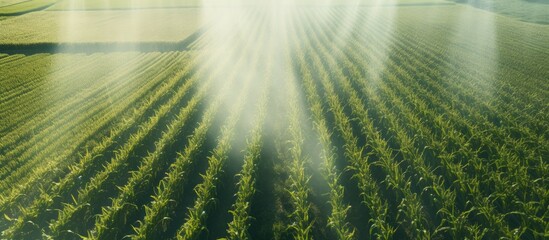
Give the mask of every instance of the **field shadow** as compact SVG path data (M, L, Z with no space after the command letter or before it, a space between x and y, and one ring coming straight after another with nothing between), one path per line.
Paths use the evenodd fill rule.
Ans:
M0 16L18 16L29 13L33 12L38 11L44 10L50 7L56 3L54 2L51 3L42 5L40 5L23 10L12 12L10 12L0 13ZM22 1L24 2L20 2L13 4L6 5L2 6L3 8L6 7L12 7L28 1Z
M201 28L181 41L173 42L94 42L72 43L39 43L17 44L0 44L0 53L9 54L19 54L30 55L47 53L51 54L60 53L83 53L87 54L98 53L121 52L164 52L185 51L190 49L190 45L199 39L202 35L204 31Z

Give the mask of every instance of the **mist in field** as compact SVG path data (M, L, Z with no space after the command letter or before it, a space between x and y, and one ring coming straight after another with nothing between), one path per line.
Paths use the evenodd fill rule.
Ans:
M458 20L457 18L453 27L456 34L449 43L450 46L459 46L466 42L472 43L472 48L475 49L474 53L464 54L456 47L451 48L450 53L451 59L466 59L462 62L456 61L455 64L459 64L469 71L477 70L483 81L478 84L484 85L491 89L494 81L496 81L498 70L498 44L497 40L498 36L498 30L495 23L496 14L488 14L480 15L470 11L460 11ZM491 99L494 90L483 92ZM486 4L485 8L490 8L489 4ZM464 61L470 64L463 65Z
M368 31L367 27L381 23L384 33L379 44L390 45L389 38L392 32L392 9L385 6L397 3L394 1L384 1L380 0L368 1L292 1L288 0L282 1L267 0L261 1L232 1L228 3L212 0L202 0L201 17L205 26L199 49L204 54L200 61L203 67L211 69L222 68L226 74L214 76L215 87L211 92L227 91L228 98L225 115L229 115L231 110L230 106L242 94L245 83L244 78L251 78L251 89L248 99L249 103L257 103L264 86L269 85L269 101L276 103L274 109L270 109L264 133L266 138L273 138L287 130L288 110L293 103L291 93L295 91L301 96L295 99L302 113L303 133L309 138L313 138L315 134L312 129L310 118L306 116L309 110L302 93L302 86L297 85L300 76L291 58L305 45L308 37L297 31L299 27L307 27L311 24L322 26L336 25L336 32L333 36L332 48L341 48L347 45L352 34L361 31ZM251 105L243 109L239 129L245 131L236 133L237 138L246 138L257 114L257 107ZM320 146L312 142L305 142L304 156L313 156L320 152ZM228 89L223 87L227 81L232 81L229 77L234 70L240 80L235 80ZM346 12L334 22L334 9L339 9ZM384 57L377 62L376 69L383 70ZM243 146L233 146L237 149L244 149L246 142L242 141ZM319 166L318 158L312 158L314 165ZM359 6L366 4L365 8Z

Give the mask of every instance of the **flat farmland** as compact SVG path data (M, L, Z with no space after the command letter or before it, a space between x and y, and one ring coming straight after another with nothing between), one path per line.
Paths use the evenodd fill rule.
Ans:
M160 0L156 1L146 0L113 0L109 1L101 0L90 0L84 1L64 0L66 1L61 1L46 10L54 11L73 10L108 10L117 9L121 10L126 9L175 8L218 7L230 7L236 4L242 5L253 6L258 4L258 1L248 0L241 0L231 3L221 0L208 0L204 1L194 0L179 1L169 0ZM426 4L439 3L448 4L449 2L442 0L400 0L378 1L335 0L311 0L289 1L280 1L280 4L293 5L327 5L331 6L338 5L374 5L387 4L391 5L398 4Z
M213 1L97 1L61 1L47 9L10 17L0 21L0 215L0 239L531 239L548 239L549 231L549 26L463 4L446 1L293 1L253 3L245 1L230 4Z
M0 2L0 17L3 16L18 15L38 10L44 9L53 5L57 1L53 0L4 0Z
M0 44L20 44L53 43L112 42L175 42L183 40L201 27L200 11L196 9L176 9L152 10L111 11L39 11L8 19L0 22Z
M146 0L113 0L109 1L99 0L77 1L72 1L61 1L47 10L55 11L72 10L107 10L120 9L118 10L128 9L167 8L197 7L201 7L201 1L197 0L176 1L172 0L160 0L156 1Z

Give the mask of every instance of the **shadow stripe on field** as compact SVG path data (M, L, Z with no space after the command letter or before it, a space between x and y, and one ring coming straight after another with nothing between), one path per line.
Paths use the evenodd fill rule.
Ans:
M0 44L0 53L9 54L19 54L32 55L36 54L49 53L53 54L58 53L97 53L120 52L129 52L133 51L140 52L161 52L184 51L189 50L189 46L198 39L199 39L203 32L202 30L198 30L183 40L175 42L103 42L81 43L39 43L17 44Z

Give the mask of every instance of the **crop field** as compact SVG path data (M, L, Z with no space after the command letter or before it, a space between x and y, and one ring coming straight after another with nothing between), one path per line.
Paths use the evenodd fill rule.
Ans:
M0 16L5 16L18 15L46 8L53 5L57 1L53 0L0 0Z
M158 10L150 10L122 11L115 12L107 11L65 11L61 12L45 11L34 12L0 22L0 44L17 44L55 43L118 42L174 42L186 38L200 28L200 12L192 9L168 9Z
M304 1L237 2L229 5L218 1L100 1L58 1L48 8L2 17L2 8L22 1L0 1L0 239L444 239L549 239L549 25L464 4L440 0Z
M451 1L463 3L482 9L495 12L518 19L523 21L536 23L549 24L549 0L496 0L478 0L474 1L460 0L451 0Z

